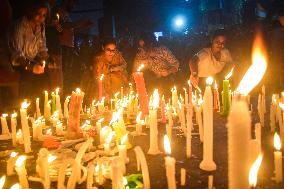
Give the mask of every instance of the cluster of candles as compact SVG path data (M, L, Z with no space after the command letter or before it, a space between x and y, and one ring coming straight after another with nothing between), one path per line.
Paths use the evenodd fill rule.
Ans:
M203 158L199 165L200 169L207 171L215 171L217 166L213 159L213 109L221 111L218 88L216 81L213 90L212 86L214 79L209 76L206 81L207 85L203 95L199 87L194 91L189 81L187 87L183 89L185 95L179 94L176 87L171 88L171 99L166 103L164 96L159 93L157 88L148 99L141 65L133 75L136 85L137 94L135 94L131 83L129 93L124 95L123 88L110 99L104 97L103 81L104 75L99 78L99 100L92 102L89 108L82 108L84 94L79 88L66 98L63 107L63 113L61 107L59 89L51 93L51 100L49 100L48 92L44 91L44 113L42 117L38 97L35 101L36 109L34 119L30 119L32 123L32 132L33 140L44 141L53 136L51 130L55 130L55 136L65 136L65 140L60 143L65 144L76 143L83 138L83 142L79 147L75 158L67 159L60 163L57 180L57 188L75 188L77 183L80 184L86 180L86 188L93 188L94 178L97 185L103 185L106 179L111 179L113 188L127 188L127 182L124 176L126 172L125 165L130 161L127 155L127 150L132 147L128 139L129 135L136 136L144 135L143 128L149 128L150 132L149 137L150 143L148 154L156 155L161 153L158 144L158 121L166 125L166 134L164 138L164 149L167 155L165 159L165 166L168 188L176 189L176 179L175 158L171 156L171 144L174 139L172 130L176 119L180 129L186 139L186 157L190 159L194 114L198 129L199 138L203 145ZM223 82L222 102L223 106L222 115L229 115L227 126L228 130L229 178L229 189L255 187L257 182L257 173L262 162L261 145L261 130L264 125L266 109L265 104L265 90L263 86L258 102L258 114L261 122L255 125L256 138L252 139L250 135L251 131L251 119L249 111L249 92L258 84L266 70L265 56L255 47L254 61L236 90L233 94L230 89L229 79L232 74L233 68ZM17 173L20 183L10 188L29 188L28 180L42 183L45 189L49 189L51 181L50 172L50 166L57 161L57 156L52 154L45 147L39 150L36 168L39 177L28 177L25 165L27 156L12 152L7 163L7 176ZM17 131L16 113L11 114L11 134L6 120L7 114L3 114L1 118L2 132L1 139L12 139L13 146L23 145L26 153L31 153L31 141L27 110L30 104L25 101L21 106L20 112L21 120L21 129ZM275 170L275 179L277 183L282 182L282 163L281 140L284 136L284 93L281 98L277 95L273 95L270 110L270 121L271 131L275 132L277 122L280 129L280 138L277 132L274 136L275 150L274 154ZM150 188L150 180L148 168L145 156L140 147L136 145L134 149L137 160L137 169L142 171L144 188ZM96 151L92 153L93 145L93 129L101 141ZM125 118L128 124L136 116L135 132L128 133ZM91 120L96 120L94 125L89 119L81 126L81 113L88 115ZM182 167L181 172L181 185L185 185L186 171ZM71 173L66 187L65 183L66 171L70 167ZM208 189L213 187L213 177L209 176ZM83 159L88 157L92 160L85 168ZM0 189L4 186L6 176L0 178ZM112 114L112 118L108 124L106 114ZM64 119L67 120L67 126L63 127ZM110 109L105 103L110 102ZM42 134L45 128L46 134Z

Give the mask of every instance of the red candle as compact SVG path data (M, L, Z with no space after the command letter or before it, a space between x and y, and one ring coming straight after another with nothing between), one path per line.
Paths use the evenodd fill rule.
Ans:
M102 100L103 92L103 81L102 83L104 75L105 74L102 74L98 82L98 86L99 100L101 101Z
M214 108L215 110L219 110L219 104L220 106L219 100L219 96L218 87L216 82L215 80L214 93Z
M143 65L142 65L138 68L137 72L133 73L133 77L134 79L136 84L136 88L138 95L140 106L142 113L142 119L144 119L145 115L148 115L149 111L148 107L148 103L147 92L145 87L145 83L144 79L143 72L139 71L145 66Z

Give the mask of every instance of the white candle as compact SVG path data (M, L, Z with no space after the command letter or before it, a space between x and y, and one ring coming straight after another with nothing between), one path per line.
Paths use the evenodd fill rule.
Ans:
M124 135L121 141L120 145L118 145L119 157L121 157L123 159L124 163L128 163L127 153L127 149L125 143L127 139L128 134L127 134L125 135Z
M188 104L188 94L186 89L184 87L184 92L185 92L184 96L185 100L185 106L189 105Z
M26 156L19 156L17 160L16 161L15 169L18 175L20 184L23 189L29 189L29 184L27 178L27 172L25 166Z
M72 96L67 96L64 102L64 118L68 118L68 113L69 115L68 111L68 107L69 101L71 97Z
M180 110L179 115L180 113L179 119L180 117L181 128L184 133L186 133L185 118L185 114L184 109L185 111L184 105L181 101L181 103L178 101L179 106Z
M62 122L58 121L57 120L56 127L56 135L60 136L64 135L63 126Z
M276 133L275 132L274 139L274 146L276 150L274 152L274 157L275 173L275 179L276 183L279 183L283 181L282 164L282 158L281 145L281 141L279 135Z
M275 121L276 123L275 116L275 103L274 105L275 101L274 103L275 99L275 95L272 96L272 101L270 107L270 128L271 132L275 132Z
M36 98L36 116L37 118L41 117L41 115L39 103L39 98Z
M10 132L8 127L6 117L9 115L7 114L2 114L1 119L2 131L2 135L10 135Z
M137 170L139 171L141 166L141 169L143 177L143 187L146 189L150 189L150 181L149 172L145 156L140 146L136 146L134 149L136 155L137 163Z
M186 169L185 168L181 168L181 179L180 183L181 181L181 186L184 186L186 182Z
M48 119L50 114L50 108L49 110L47 109L48 101L48 92L46 91L44 91L45 98L44 99L44 115L45 119Z
M203 128L202 113L202 106L201 106L203 102L202 99L199 99L199 102L197 106L196 107L196 117L198 126L199 134L200 141L203 142L204 134Z
M176 162L175 158L169 156L171 153L171 148L169 139L166 134L164 137L164 146L165 152L169 155L165 157L166 177L167 176L168 189L175 189L176 187L175 170L175 164Z
M111 167L111 173L112 185L112 189L119 189L124 188L123 179L123 173L121 169L120 160L121 162L120 157L116 157L112 160Z
M172 95L172 106L176 108L178 108L178 98L176 86L175 86L171 89Z
M90 164L88 167L87 177L86 188L89 189L93 189L93 182L94 172L95 168L93 164Z
M157 110L155 109L151 110L149 112L150 131L150 147L148 151L148 154L155 155L160 153L158 146L158 136L157 119Z
M140 118L141 118L142 113L141 110L137 116L136 121L136 133L134 134L138 135L141 135L142 133L142 122Z
M21 189L21 186L17 183L12 186L11 187L10 189Z
M101 124L104 120L104 118L102 118L96 122L96 130L99 135L100 135L101 128Z
M186 136L186 154L187 158L190 158L191 156L191 142L192 138L191 134L192 128L192 106L188 106L187 109L187 116L186 114L187 121Z
M10 155L10 157L7 162L7 175L10 176L15 174L14 170L15 164L17 157L18 153L14 152L13 151Z
M41 119L37 119L39 120L34 121L32 125L33 129L33 140L35 140L42 141L43 139L42 126Z
M56 99L56 110L58 111L59 115L60 119L61 118L63 117L62 112L60 98L59 92L59 88L57 88L56 91L56 97L55 95Z
M11 116L11 124L12 138L12 142L13 146L16 146L16 131L17 133L16 129L17 125L17 120L16 116L17 118L17 113L13 113Z
M20 110L21 120L22 128L24 143L25 153L30 153L31 151L31 147L30 134L28 122L27 113L27 109L29 105L27 102L23 102Z
M112 139L113 133L111 132L108 136L105 141L104 148L104 149L106 152L110 152L110 144Z
M213 189L213 175L209 175L208 178L208 189Z
M248 171L250 160L250 145L249 147L251 131L250 130L251 120L249 112L246 101L235 99L239 97L237 95L233 101L233 102L230 114L229 113L227 128L228 126L228 153L229 171L228 169L229 175L229 189L249 189L248 175Z
M204 133L203 152L203 159L199 167L203 170L207 171L211 171L216 170L216 165L213 159L213 97L210 85L213 83L213 78L209 77L206 81L208 85L206 87L203 100L203 111L204 115L203 119L204 127Z
M173 124L172 111L168 104L167 103L167 108L166 106L167 112L168 124L166 126L166 131L168 138L169 136L170 142L172 139L172 132Z

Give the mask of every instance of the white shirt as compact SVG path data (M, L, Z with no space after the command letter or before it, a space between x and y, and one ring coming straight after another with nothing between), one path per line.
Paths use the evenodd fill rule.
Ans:
M206 77L213 76L218 73L221 72L227 63L232 62L232 58L230 53L228 49L223 49L221 52L221 57L219 61L215 58L210 48L205 48L198 52L197 55L199 59L198 66L198 76L201 77Z

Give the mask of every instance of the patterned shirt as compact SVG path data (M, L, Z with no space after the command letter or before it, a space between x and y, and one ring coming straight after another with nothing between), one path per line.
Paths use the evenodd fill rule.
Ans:
M39 53L47 54L46 41L45 33L45 29L44 25L37 26L35 31L33 31L31 24L31 22L25 17L23 17L23 18L17 21L14 26L9 38L9 44L11 52L11 57L12 63L14 66L18 66L18 64L15 60L19 57L21 56L29 60L33 60Z
M161 47L155 47L150 50L146 52L146 51L141 49L136 55L134 62L134 66L133 69L135 72L140 65L144 64L146 70L147 69L148 69L153 72L158 76L160 76L162 72L169 72L170 69L174 67L178 70L179 64L178 60L175 57L169 49L163 46L159 46Z

